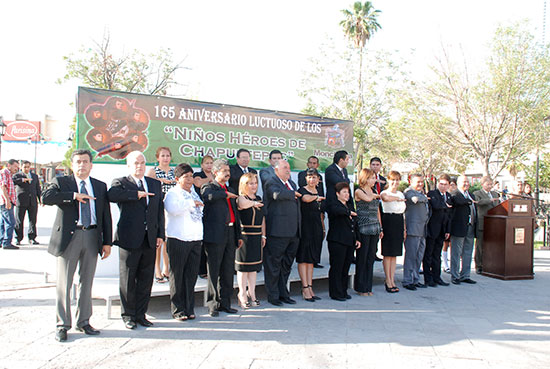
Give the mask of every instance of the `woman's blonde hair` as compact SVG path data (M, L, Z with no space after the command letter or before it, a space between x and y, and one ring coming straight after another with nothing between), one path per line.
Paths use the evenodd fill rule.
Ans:
M244 196L246 195L246 187L248 183L255 179L258 184L258 181L257 174L249 172L244 174L240 177L239 183L239 187L238 189L239 195Z
M359 187L363 187L367 185L367 180L372 177L374 176L375 177L376 175L374 171L370 169L364 168L360 171L359 176Z

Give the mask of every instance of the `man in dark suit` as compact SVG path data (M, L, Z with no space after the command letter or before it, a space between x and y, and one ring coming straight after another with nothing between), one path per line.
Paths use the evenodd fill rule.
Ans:
M92 314L92 285L96 267L98 254L102 255L103 260L111 254L112 234L112 224L110 206L108 201L106 184L89 176L92 166L92 154L87 150L75 150L71 156L72 168L74 175L54 178L52 182L47 184L42 194L42 202L46 205L54 205L58 207L56 218L53 225L48 249L49 253L57 257L56 305L57 315L57 328L55 337L59 342L67 341L67 332L71 327L71 300L70 291L73 284L73 277L78 264L80 278L78 304L76 316L77 324L76 329L88 335L96 335L101 333L91 326L89 320Z
M16 198L17 196L15 215L16 221L15 226L16 240L16 244L20 245L23 238L25 213L28 213L29 222L28 233L29 243L35 245L40 244L36 239L37 234L36 229L36 225L38 205L40 201L41 191L40 182L38 176L30 171L31 162L24 160L21 172L14 174L13 179L16 189Z
M310 156L308 159L307 164L307 168L310 169L312 168L318 170L319 166L319 159L315 156ZM306 186L307 184L306 178L306 174L307 170L305 170L298 173L298 187L300 188ZM319 183L317 186L317 190L320 197L324 197L325 192L324 189L323 181L323 177L319 174Z
M450 181L450 177L446 174L442 174L438 179L437 189L428 192L429 203L431 208L431 214L427 228L426 247L423 260L423 268L425 285L432 287L437 287L437 285L447 286L450 284L441 280L441 253L444 240L448 239L450 235L450 223L451 207L447 202L450 198L448 191Z
M500 203L499 193L491 190L493 186L493 181L490 176L485 176L480 179L482 189L475 191L474 195L477 202L476 206L477 210L477 226L476 235L475 252L474 257L475 261L476 273L480 274L482 271L482 254L483 240L484 218L488 211Z
M381 158L377 157L370 158L370 169L373 170L376 176L376 182L372 188L373 192L380 195L384 189L387 183L386 178L379 174L382 168ZM378 252L378 244L381 242L377 242L376 248L375 261L382 261L382 259L376 255ZM380 202L380 210L382 213L382 206Z
M471 261L474 244L475 231L477 220L475 205L475 196L468 192L469 184L468 178L464 176L460 176L457 180L457 192L451 196L450 203L453 207L453 212L451 220L451 269L452 283L457 285L462 282L470 284L475 284L476 282L470 278ZM462 260L462 270L460 265Z
M130 175L112 180L112 185L108 192L109 201L116 203L120 210L120 215L115 236L114 244L119 246L119 283L121 303L121 315L126 328L132 329L136 328L136 323L148 328L154 324L145 318L147 310L153 281L156 250L163 243L165 236L163 197L160 181L144 176L146 163L144 155L139 151L133 151L126 158L127 165Z
M372 189L375 193L380 194L384 189L387 183L387 182L386 178L381 175L380 172L382 168L381 159L377 157L374 157L370 159L370 169L374 171L375 172L377 181L376 182Z
M338 201L336 196L335 185L340 182L350 183L346 167L349 165L350 157L346 151L343 150L335 152L333 159L333 163L325 170L326 197L327 205L332 202ZM350 198L347 204L349 209L353 211L354 209L353 199L350 194Z
M276 162L282 159L282 155L281 151L274 149L269 154L269 158L270 166L261 169L259 175L261 180L262 190L265 198L266 189L266 185L270 179L276 177L274 167Z
M267 242L264 250L265 254L264 264L265 270L265 285L268 296L268 302L276 306L281 306L283 302L289 304L293 304L297 302L290 297L287 284L293 262L298 248L301 226L300 204L298 198L302 196L297 190L297 186L290 178L290 164L285 160L280 159L275 165L275 172L276 176L269 181L266 186L266 192L264 196L265 206L267 208L266 225Z
M245 173L258 173L255 169L248 167L250 160L250 154L249 150L245 149L239 149L236 154L237 160L237 164L230 166L230 174L229 185L237 194L239 190L239 185L240 177Z
M204 184L201 189L202 198L204 203L203 222L203 240L207 257L208 279L207 304L210 316L219 316L219 311L234 314L238 310L231 308L231 298L233 291L233 282L236 246L241 246L243 242L241 234L240 220L236 202L237 196L232 188L227 188L226 183L230 177L230 170L227 160L219 159L214 162L212 170L215 181Z

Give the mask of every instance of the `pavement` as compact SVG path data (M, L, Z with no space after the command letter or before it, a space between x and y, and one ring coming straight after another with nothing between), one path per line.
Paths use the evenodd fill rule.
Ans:
M44 280L44 271L51 271L54 259L45 249L53 219L44 208L39 213L39 246L23 245L19 251L0 250L0 368L196 368L461 368L488 368L549 369L550 362L550 251L535 251L535 280L504 281L471 274L478 284L430 288L389 294L384 291L382 263L375 263L374 297L362 297L352 293L352 299L345 302L329 300L327 280L314 281L315 291L323 300L311 303L301 299L299 283L292 283L291 294L298 304L275 307L266 303L264 287L258 288L261 306L231 315L223 313L213 319L201 305L201 294L196 294L197 320L180 322L170 318L168 297L156 297L151 300L148 313L155 326L132 331L125 329L120 319L107 319L105 301L94 300L94 314L90 323L102 331L100 336L88 336L71 329L67 343L54 341L55 321L55 287ZM113 316L119 316L120 305L113 305ZM398 280L401 275L402 260L398 259ZM444 273L444 278L449 282L450 276Z

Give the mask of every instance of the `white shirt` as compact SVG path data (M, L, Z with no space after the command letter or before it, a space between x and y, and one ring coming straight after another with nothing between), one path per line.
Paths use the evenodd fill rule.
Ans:
M248 173L249 171L248 167L246 167L246 168L239 165L238 165L240 169L241 169L243 173Z
M203 206L195 207L195 201L201 201L199 197L192 187L189 192L176 185L167 192L164 201L164 205L166 213L166 236L183 241L198 241L203 239L203 225L202 221L203 211Z
M95 200L91 199L89 200L90 204L91 220L91 225L97 225L96 211L95 208ZM91 183L90 177L89 176L85 179L84 179L86 190L89 196L95 197ZM80 191L81 184L82 179L78 178L76 175L74 176L77 187L79 193ZM78 206L79 210L79 219L77 225L81 226L82 224L80 211L81 213L80 201Z
M402 214L406 211L406 203L403 201L382 201L382 207L383 213L387 213ZM385 194L403 199L405 199L404 195L400 190L395 193L391 192L388 188L388 190L384 190L381 194Z

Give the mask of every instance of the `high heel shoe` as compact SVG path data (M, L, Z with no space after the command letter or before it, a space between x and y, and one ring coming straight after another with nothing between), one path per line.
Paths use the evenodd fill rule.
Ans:
M260 306L260 302L257 298L253 299L252 298L249 293L247 287L247 297L250 301L250 305L253 307L257 307Z
M243 302L239 296L238 297L238 303L241 308L246 309L250 308L250 303L247 298L246 302Z
M303 299L306 301L313 302L316 300L312 297L306 298L305 293L304 295L304 290L308 289L311 286L303 286L302 289L302 293Z
M322 298L312 294L312 298L315 300L321 300ZM308 288L310 288L313 293L312 286L312 285L309 285Z
M392 287L390 287L385 283L384 282L386 292L391 293L393 293L394 292Z

